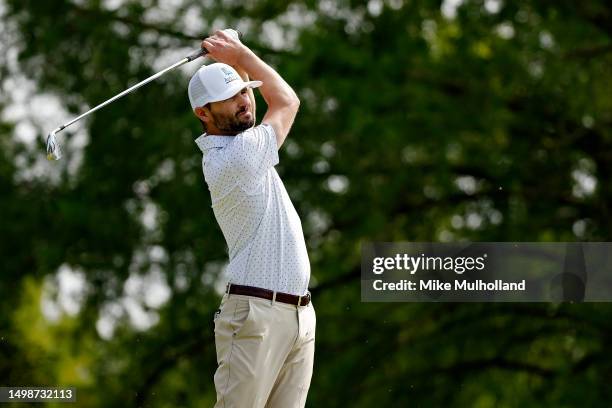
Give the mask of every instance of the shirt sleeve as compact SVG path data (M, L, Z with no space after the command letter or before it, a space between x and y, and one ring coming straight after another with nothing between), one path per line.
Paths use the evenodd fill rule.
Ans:
M235 172L242 184L248 184L261 180L270 168L279 163L278 151L275 132L271 125L267 124L262 124L244 132L235 138L232 144L230 158L233 167Z

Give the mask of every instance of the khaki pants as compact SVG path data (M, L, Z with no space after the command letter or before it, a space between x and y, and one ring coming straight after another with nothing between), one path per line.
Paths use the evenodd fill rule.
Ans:
M220 309L214 317L215 337L218 367L213 378L217 394L216 408L304 408L313 370L316 317L312 302L305 306L297 306L250 296L231 294L226 293L222 298Z

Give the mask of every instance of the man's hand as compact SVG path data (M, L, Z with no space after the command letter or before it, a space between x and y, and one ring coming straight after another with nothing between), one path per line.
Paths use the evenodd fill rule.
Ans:
M201 45L204 49L208 50L208 56L219 62L234 66L238 65L238 61L247 48L247 47L242 44L239 39L235 38L224 31L218 30L211 36L204 39Z

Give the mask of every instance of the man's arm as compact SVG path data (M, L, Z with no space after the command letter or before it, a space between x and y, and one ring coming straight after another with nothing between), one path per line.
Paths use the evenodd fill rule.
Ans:
M263 85L259 88L264 99L268 105L268 109L261 122L270 124L274 128L278 147L282 145L292 125L298 110L300 102L296 94L293 90L276 71L259 58L248 48L239 41L221 31L217 31L214 35L204 40L202 46L208 50L211 57L220 62L235 66L239 66L252 78L262 81Z

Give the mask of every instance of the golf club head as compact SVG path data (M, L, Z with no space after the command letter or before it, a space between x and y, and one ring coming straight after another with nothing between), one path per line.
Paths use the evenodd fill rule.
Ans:
M47 160L59 160L62 156L61 148L56 138L56 134L57 130L54 130L48 135L46 144L47 154Z

